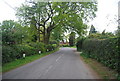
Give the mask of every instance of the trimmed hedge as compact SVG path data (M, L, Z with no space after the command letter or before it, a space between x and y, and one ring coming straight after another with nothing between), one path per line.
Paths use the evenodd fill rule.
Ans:
M86 38L82 38L78 40L76 44L77 50L77 51L81 51L83 42L85 39Z
M118 52L119 49L118 48L118 38L110 38L108 39L87 39L83 41L82 46L82 51L85 52L86 55L91 58L95 59L100 62L104 64L106 66L112 69L116 69L114 70L119 71L120 70L120 66L119 63L120 63L119 59L120 53L118 53Z

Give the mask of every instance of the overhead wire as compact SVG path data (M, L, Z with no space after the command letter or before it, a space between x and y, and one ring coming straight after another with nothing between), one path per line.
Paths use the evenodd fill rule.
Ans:
M12 9L16 11L16 9L14 8L8 3L4 0L2 0L4 3Z

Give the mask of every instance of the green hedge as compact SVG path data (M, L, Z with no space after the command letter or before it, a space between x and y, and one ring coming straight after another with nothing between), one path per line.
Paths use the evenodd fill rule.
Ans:
M26 56L34 55L35 54L39 54L39 51L43 52L41 53L47 52L47 48L49 52L50 51L51 51L55 49L55 47L56 49L58 45L56 44L52 44L46 45L43 43L36 42L36 43L23 44L17 45L9 45L11 46L7 45L3 45L2 50L2 63L4 64L8 62L10 62L17 59L23 58L23 54L26 54Z
M85 39L86 38L81 38L77 41L76 45L77 49L77 51L81 51L83 42Z
M88 39L84 40L84 42L82 44L82 51L85 52L86 55L91 58L95 59L100 62L109 67L109 68L116 69L114 70L119 71L120 68L118 67L120 67L119 62L120 62L119 59L120 53L118 53L118 49L119 51L118 46L118 38L111 38L107 39Z
M9 62L13 61L14 60L22 58L24 53L27 55L25 56L29 56L35 54L39 54L34 50L36 49L28 45L15 45L13 46L3 46L2 49L2 62L3 64Z

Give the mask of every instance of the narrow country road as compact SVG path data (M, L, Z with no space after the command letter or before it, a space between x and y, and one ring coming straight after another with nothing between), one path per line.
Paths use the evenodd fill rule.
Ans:
M74 53L75 48L71 48L65 47L63 48L62 48L58 51L52 54L39 59L35 61L25 65L13 70L3 74L3 79L98 79L98 77L91 71L89 69L80 58L80 55L75 53L75 51Z

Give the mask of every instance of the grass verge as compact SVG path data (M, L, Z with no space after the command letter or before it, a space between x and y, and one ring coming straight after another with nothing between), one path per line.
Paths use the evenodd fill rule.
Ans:
M76 46L71 46L73 47L69 47L72 48L76 48Z
M107 67L106 67L102 64L93 59L89 58L88 57L83 54L85 53L81 53L80 55L83 61L89 65L95 72L97 72L98 75L103 79L117 79L117 72L113 71L115 70L110 69Z
M41 55L38 54L26 57L25 59L20 59L13 61L9 63L4 64L2 67L2 71L3 73L11 70L26 64L41 58L45 56L55 52L59 50L59 48L56 49L52 51L40 54Z
M67 47L72 48L76 48L76 46L60 46L63 47Z

